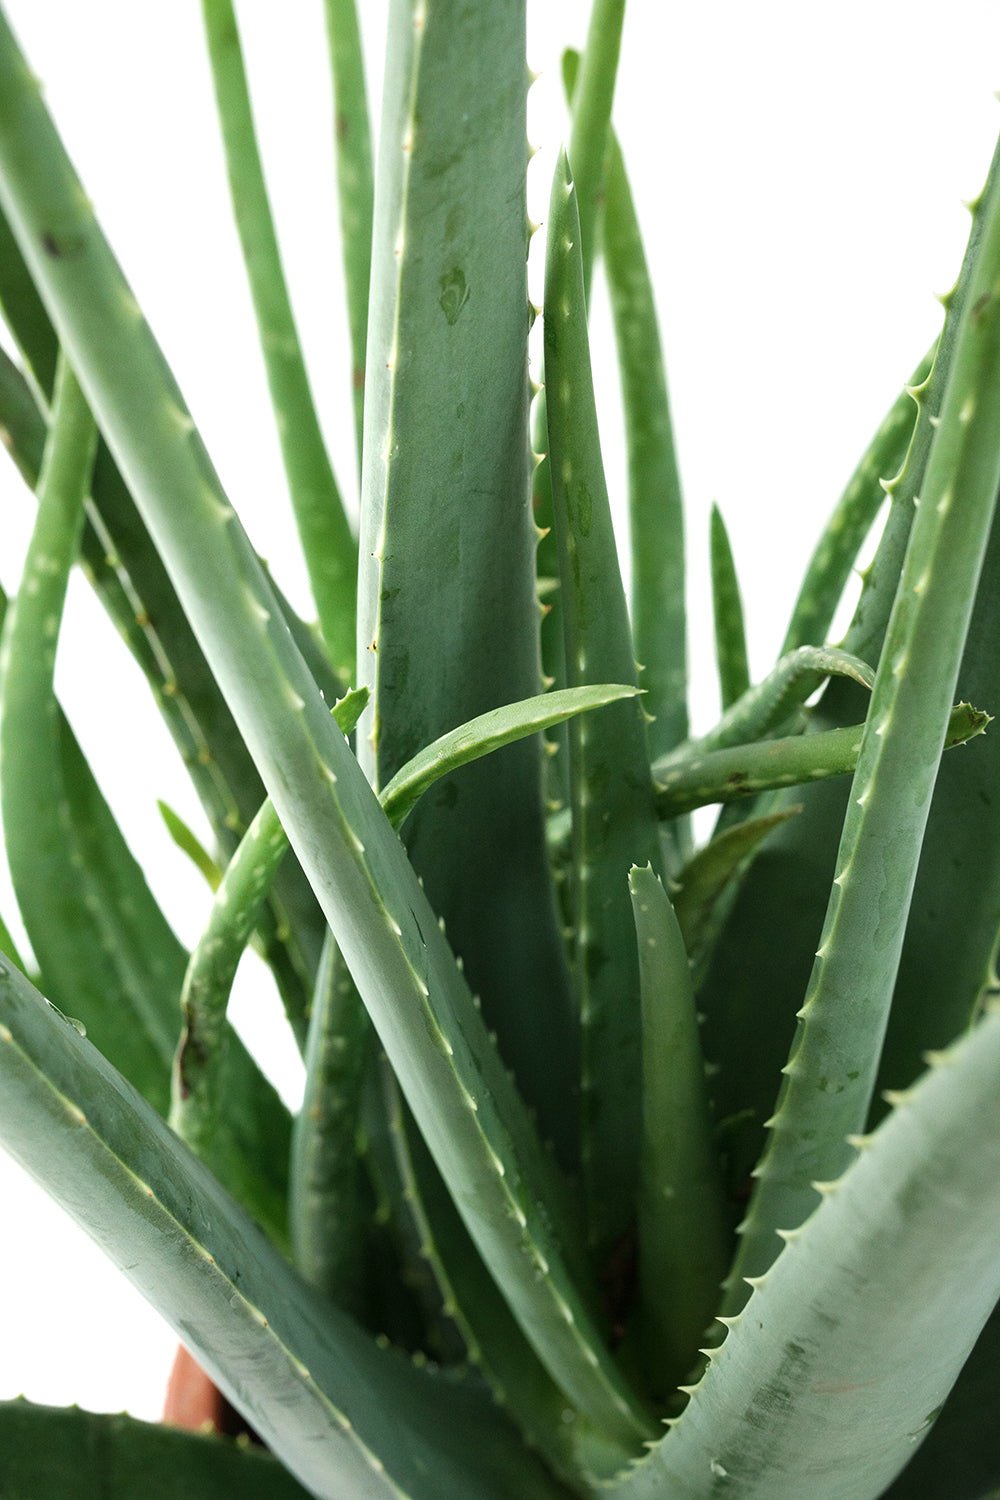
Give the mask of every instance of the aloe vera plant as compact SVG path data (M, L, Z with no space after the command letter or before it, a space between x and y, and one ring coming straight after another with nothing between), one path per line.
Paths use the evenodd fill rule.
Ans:
M735 556L719 511L711 522L712 601L723 714L707 731L689 730L683 507L650 271L612 110L625 0L594 0L585 52L565 58L573 125L550 184L538 392L529 385L526 1L391 0L381 127L373 150L354 0L327 0L339 198L362 507L355 528L328 455L278 248L233 0L203 0L205 32L233 201L316 622L296 615L253 550L143 312L108 244L9 24L0 11L0 307L16 358L0 352L0 430L38 508L16 598L0 600L0 811L27 954L20 954L0 913L0 1139L169 1321L260 1442L176 1433L119 1417L0 1402L0 1497L90 1494L497 1500L616 1496L623 1500L983 1500L998 1495L1000 1030L995 963L1000 924L999 748L989 720L1000 701L1000 152L973 212L968 248L935 345L889 410L818 541L773 669L752 681ZM150 685L214 830L208 851L168 808L167 825L213 893L203 935L187 953L156 902L56 697L54 671L67 586L78 561ZM268 963L305 1064L305 1100L293 1117L226 1016L236 967L250 944ZM631 589L621 576L598 427L587 306L597 276L611 290L628 453ZM889 515L845 640L827 640L849 573L887 493ZM715 829L696 840L691 813L716 806Z

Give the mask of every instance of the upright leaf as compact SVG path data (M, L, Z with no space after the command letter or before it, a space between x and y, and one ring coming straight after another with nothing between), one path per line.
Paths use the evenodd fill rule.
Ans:
M572 110L569 158L580 198L581 244L585 298L589 298L599 227L599 207L604 188L604 175L626 0L592 0L585 46L571 84ZM548 451L547 393L543 382L532 412L533 447L541 457L532 475L532 501L535 519L541 529L537 561L539 577L557 582L561 574L553 526L551 457ZM542 657L546 677L558 688L566 684L561 595L558 585L547 602L541 633ZM565 760L565 742L559 735L554 740L561 747L556 764Z
M372 152L364 70L356 0L326 0L325 11L334 92L336 161L342 254L352 355L352 385L355 413L357 461L360 468L362 462L364 397L367 359L366 354L372 242L373 192Z
M382 787L419 751L457 724L538 692L538 646L527 444L526 130L525 3L509 0L486 7L393 0L374 235L371 331L363 488L358 678L372 689L372 701L359 735L359 755L374 786ZM567 980L545 849L540 745L535 740L507 748L487 766L468 766L430 794L407 824L406 846L523 1092L564 1161L572 1162L571 1111L575 1049Z
M687 737L687 666L683 500L677 462L662 349L650 273L620 147L612 131L610 135L602 226L602 245L610 291L622 389L628 463L631 570L631 611L637 658L641 664L647 711L653 716L648 733L653 755L665 754Z
M993 958L1000 922L1000 736L995 725L971 754L943 761L936 782L894 994L879 1079L882 1088L906 1088L919 1072L924 1051L946 1045L972 1022L993 973ZM1000 707L1000 659L996 648L1000 633L1000 521L995 513L959 674L962 692L975 693L985 705Z
M773 1110L780 1070L787 1056L795 1026L794 1017L809 981L845 814L849 787L822 782L790 794L803 807L799 817L776 833L756 862L735 904L699 1000L706 1017L706 1051L716 1068L711 1081L718 1117L735 1122L728 1134L734 1190L742 1196L764 1140L763 1123ZM923 488L928 451L936 429L984 231L1000 192L1000 155L996 155L981 202L973 215L968 248L956 286L946 301L946 313L930 376L915 392L918 416L904 466L895 479L883 474L890 500L889 514L874 562L867 572L856 613L842 645L874 666L878 662L911 526ZM828 685L810 720L813 733L826 733L857 722L866 710L865 698L852 684L839 680ZM935 906L936 895L920 876L909 931ZM973 1005L975 996L957 999L958 991L948 989L944 1005ZM964 782L972 774L967 764L948 773ZM939 1044L941 1037L914 1037L915 1047ZM980 702L992 712L996 692L990 689ZM985 742L976 746L977 753L992 754ZM959 676L963 697L967 664Z
M629 1227L634 1215L638 1165L639 1109L639 974L632 932L627 876L633 862L660 862L643 710L637 698L571 722L570 738L573 829L572 910L574 975L581 1025L581 1152L592 1248L602 1256ZM548 412L554 514L560 561L567 680L572 687L601 681L638 682L601 457L587 335L579 222L565 156L557 168L551 199L546 277L545 358L550 397Z
M323 439L308 380L283 269L260 158L237 25L232 0L203 0L202 8L236 220L253 301L290 494L322 631L335 667L348 682L353 672L357 551Z
M630 871L629 879L640 965L642 1008L642 1139L639 1186L639 1238L640 1328L649 1378L661 1397L667 1396L694 1365L704 1332L713 1318L729 1256L730 1234L710 1116L706 1079L688 957L675 913L662 884L649 867Z
M221 850L231 854L265 792L121 474L104 445L99 443L82 542L81 562L104 607L141 668L203 804ZM263 946L294 1030L304 1042L306 998L312 982L325 924L297 862L289 859L277 877L261 922ZM39 315L30 277L0 211L0 305L44 395L52 388L46 373L55 366L57 340L48 317ZM12 456L30 487L36 485L48 424L26 380L6 358L0 356L0 423L6 429ZM280 605L307 656L312 672L331 702L336 695L334 680L322 650L300 629L285 600Z
M367 1270L365 1262L367 1219L360 1138L362 1089L373 1050L371 1025L365 1007L332 937L328 937L316 982L306 1054L306 1083L304 1099L294 1126L291 1165L290 1216L295 1263L306 1279L339 1306L362 1317L366 1312Z
M766 1150L759 1167L734 1276L760 1275L774 1257L776 1230L796 1228L816 1201L812 1183L836 1175L845 1164L845 1136L863 1129L871 1103L931 796L947 731L948 709L955 686L1000 481L1000 203L988 207L955 345L952 368L930 452L862 739L827 914ZM742 1300L742 1290L731 1286L732 1306Z
M0 191L102 425L126 474L268 787L280 818L315 890L435 1160L484 1259L541 1360L568 1397L618 1451L628 1453L650 1430L649 1418L601 1341L581 1268L571 1264L574 1238L562 1222L560 1186L405 853L343 737L337 731L213 469L161 355L102 236L7 26L0 23ZM74 255L50 255L45 238L49 222L59 226L54 244L80 246Z
M711 513L711 573L716 652L722 708L726 710L750 688L750 682L743 605L728 532L718 507L713 505Z
M933 348L923 359L882 422L843 491L812 554L792 612L781 655L806 644L823 645L856 558L884 502L887 491L883 483L890 483L903 469L917 414L918 391L930 374L934 357Z

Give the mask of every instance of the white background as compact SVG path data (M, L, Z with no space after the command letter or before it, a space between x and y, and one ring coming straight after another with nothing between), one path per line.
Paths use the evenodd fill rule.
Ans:
M941 4L856 0L825 8L788 0L720 0L695 6L631 0L615 111L655 272L689 515L694 715L703 726L715 709L705 563L708 505L716 498L725 512L747 595L752 664L759 675L773 659L815 533L881 414L939 326L934 292L946 290L956 273L969 223L960 201L979 191L1000 120L1000 11L986 0ZM307 607L245 284L231 223L196 0L166 6L114 0L9 0L8 12L34 65L106 230L169 357L245 525L297 603ZM0 1321L0 1400L23 1391L36 1399L157 1415L175 1338L104 1260L0 1153L2 1317ZM354 459L321 0L243 0L239 13L289 279L337 472L351 493ZM206 892L161 829L154 800L164 796L199 830L206 826L138 674L82 583L75 579L58 669L60 694L164 906L186 943L194 941L205 914ZM533 216L544 217L548 176L563 129L558 63L561 46L584 40L586 0L531 0L530 64L544 73L531 98ZM248 959L239 981L239 1015L293 1102L302 1083L266 984ZM620 501L623 471L616 380L606 309L600 291L595 300L594 365L603 396L609 483ZM14 591L32 510L9 466L0 471L3 530L0 577ZM385 0L361 0L373 102L377 101L385 21ZM0 909L16 929L11 896L0 878ZM532 254L535 296L541 245Z

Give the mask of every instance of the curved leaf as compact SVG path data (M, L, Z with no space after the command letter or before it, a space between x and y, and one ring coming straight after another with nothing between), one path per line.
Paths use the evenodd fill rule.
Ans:
M930 452L862 739L826 917L764 1155L755 1173L757 1183L744 1225L735 1275L759 1275L773 1259L776 1229L797 1227L814 1203L813 1180L835 1175L844 1164L844 1136L864 1128L873 1095L931 796L947 734L948 715L992 522L1000 474L1000 203L989 202L982 210L985 220L968 292L969 304L958 330L953 364ZM742 1288L732 1285L732 1306L742 1299Z
M76 1408L56 1408L17 1401L0 1403L0 1492L6 1500L62 1500L70 1494L111 1500L176 1500L181 1492L189 1500L307 1500L307 1493L276 1459L259 1446L214 1436L198 1435L120 1415L95 1414Z
M399 828L422 795L439 780L456 769L527 736L582 714L639 695L640 689L629 685L582 686L554 691L494 709L449 732L419 752L401 768L380 793L380 800L393 826Z
M995 1231L1000 1201L1000 1014L994 1014L957 1047L942 1057L871 1138L855 1142L861 1153L837 1183L825 1186L820 1206L802 1228L788 1235L784 1251L755 1287L683 1411L656 1449L613 1489L619 1500L707 1500L725 1495L740 1500L876 1500L927 1433L1000 1293Z
M475 1393L436 1379L376 1343L307 1287L207 1171L94 1048L17 973L0 960L0 1133L7 1148L98 1243L174 1328L215 1382L310 1493L331 1500L350 1494L378 1500L438 1500L442 1490L483 1500L504 1500L512 1492L551 1497L553 1489L495 1412Z
M562 1191L530 1118L497 1053L414 870L325 703L277 608L273 593L227 500L159 351L105 242L7 26L0 22L0 190L102 426L128 478L273 798L283 825L308 874L426 1140L474 1239L526 1334L555 1380L611 1443L628 1452L649 1432L649 1419L603 1343L581 1268L572 1263L574 1235L560 1228ZM70 256L51 256L43 241L50 221L81 250Z

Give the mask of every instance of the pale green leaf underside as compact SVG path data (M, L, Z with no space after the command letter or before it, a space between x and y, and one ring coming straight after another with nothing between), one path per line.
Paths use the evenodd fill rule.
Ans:
M1000 1015L994 1012L959 1045L941 1057L874 1135L861 1143L861 1153L763 1277L677 1422L659 1445L616 1489L621 1500L813 1500L874 1500L910 1457L951 1387L1000 1291L995 1235L1000 1203Z
M496 1415L470 1394L437 1383L393 1353L379 1348L348 1319L313 1294L238 1207L104 1058L15 971L0 963L0 1084L4 1102L2 1130L5 1146L98 1243L170 1323L227 1396L300 1480L323 1500L343 1500L344 1495L435 1500L444 1491L503 1500L520 1483L540 1497L551 1493L532 1461L523 1456Z

